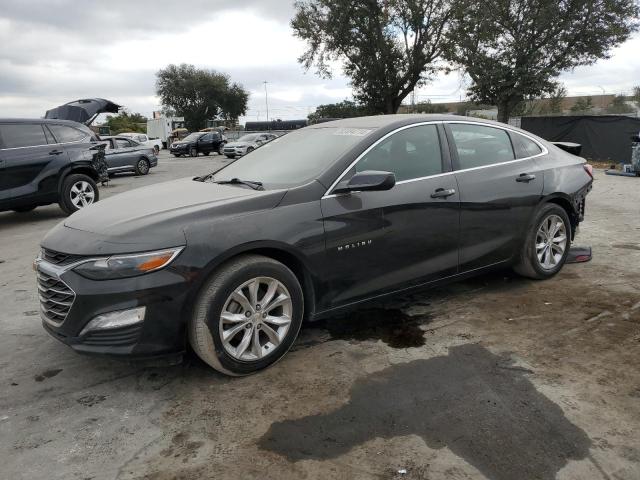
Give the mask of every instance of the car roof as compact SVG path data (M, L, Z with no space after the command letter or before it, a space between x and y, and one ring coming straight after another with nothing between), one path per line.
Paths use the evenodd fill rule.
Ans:
M33 123L54 124L59 124L71 126L77 128L79 127L88 128L86 125L73 121L68 120L54 119L48 119L40 118L36 119L20 118L0 118L0 123L14 123L29 124Z
M477 123L495 124L496 126L509 127L511 126L489 120L470 117L460 116L451 114L447 115L437 114L391 114L389 115L382 115L350 118L325 122L312 125L306 128L325 128L329 127L336 128L359 128L376 129L390 127L401 126L414 123L434 121L467 121Z

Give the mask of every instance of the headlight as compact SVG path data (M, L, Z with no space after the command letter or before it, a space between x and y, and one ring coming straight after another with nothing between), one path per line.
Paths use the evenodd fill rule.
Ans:
M178 255L182 251L184 247L175 248L152 252L148 252L139 254L117 255L105 258L88 261L75 267L74 271L87 278L95 280L103 280L132 277L152 272L163 268L169 265Z

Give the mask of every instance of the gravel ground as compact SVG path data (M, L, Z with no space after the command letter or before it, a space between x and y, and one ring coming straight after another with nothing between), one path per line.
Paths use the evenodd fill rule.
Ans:
M44 233L64 218L55 205L24 214L0 213L0 331L0 477L10 479L272 479L329 478L494 479L498 480L605 479L632 480L640 476L640 179L606 176L598 171L593 191L588 198L588 211L576 243L594 247L594 259L590 263L569 265L554 279L543 282L525 281L508 272L497 272L453 285L369 306L348 315L305 326L293 351L273 367L252 377L233 379L220 376L191 355L179 366L148 368L109 360L79 356L46 334L40 324L32 262ZM158 167L145 177L119 176L100 192L104 197L147 184L208 172L222 163L220 156L175 159L163 153Z

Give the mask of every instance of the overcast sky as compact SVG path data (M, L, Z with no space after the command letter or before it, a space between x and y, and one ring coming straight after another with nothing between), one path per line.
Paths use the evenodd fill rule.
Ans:
M0 117L41 117L48 109L78 98L103 97L125 106L131 111L150 116L153 110L159 109L158 100L154 95L155 72L170 63L188 63L225 72L251 92L247 118L266 120L263 80L268 81L270 118L304 118L319 104L339 101L352 96L348 81L337 72L331 80L320 79L313 71L305 72L296 60L304 50L304 44L293 37L289 24L293 9L289 0L139 0L132 1L64 0L22 0L3 3L0 15ZM615 50L612 58L564 75L562 79L571 94L622 93L640 82L640 37L636 37ZM417 100L452 101L464 98L464 84L456 73L439 78L417 93Z

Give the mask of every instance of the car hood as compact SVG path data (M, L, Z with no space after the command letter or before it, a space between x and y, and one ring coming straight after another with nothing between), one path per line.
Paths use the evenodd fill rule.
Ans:
M246 147L250 145L254 145L254 142L231 142L224 145L227 147Z
M192 223L203 222L213 223L219 218L241 215L262 210L274 208L284 196L286 190L259 191L239 186L204 183L187 178L149 186L119 194L78 211L52 229L42 241L42 246L51 250L82 255L90 255L124 253L157 249L186 244L185 231Z

